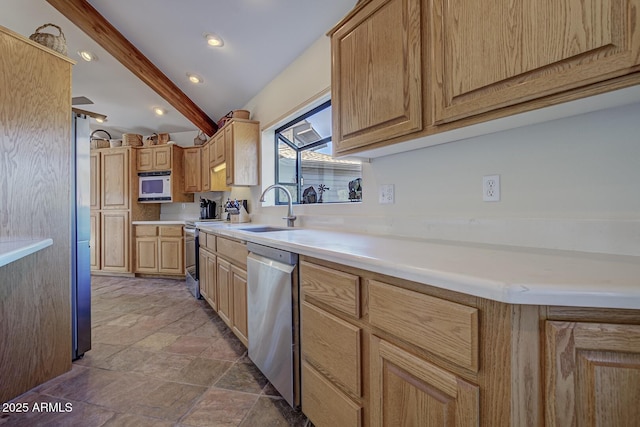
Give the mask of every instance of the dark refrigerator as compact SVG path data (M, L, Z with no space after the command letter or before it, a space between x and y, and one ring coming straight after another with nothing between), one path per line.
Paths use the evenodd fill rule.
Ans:
M81 358L85 352L91 349L91 287L90 264L90 139L89 117L73 112L72 117L72 160L73 168L71 188L75 195L72 199L71 232L71 277L72 315L72 361Z

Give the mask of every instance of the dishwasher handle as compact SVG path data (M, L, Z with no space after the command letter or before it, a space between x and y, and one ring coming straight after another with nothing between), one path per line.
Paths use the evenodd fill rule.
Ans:
M247 250L251 253L273 260L292 266L297 265L298 261L298 254L289 252L284 250L263 245L258 244L251 242L247 242Z

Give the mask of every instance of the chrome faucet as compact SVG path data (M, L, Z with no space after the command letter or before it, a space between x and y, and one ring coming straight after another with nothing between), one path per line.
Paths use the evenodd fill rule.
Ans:
M274 185L271 185L264 190L260 198L260 201L263 202L265 201L265 195L269 190L274 189L282 189L288 197L288 211L287 216L282 218L287 220L287 227L294 227L294 221L298 218L294 215L293 211L292 196L289 190L284 186L277 184Z

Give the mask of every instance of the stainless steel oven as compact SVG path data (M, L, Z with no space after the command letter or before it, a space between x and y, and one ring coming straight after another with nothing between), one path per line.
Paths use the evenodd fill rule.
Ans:
M184 227L185 235L185 257L186 283L187 287L195 298L200 299L201 297L199 288L198 263L199 242L198 235L198 230L195 223L187 222Z

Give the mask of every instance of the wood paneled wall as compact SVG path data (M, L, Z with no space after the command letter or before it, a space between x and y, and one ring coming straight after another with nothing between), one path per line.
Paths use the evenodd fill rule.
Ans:
M0 26L0 240L37 237L53 238L53 245L39 252L0 268L0 403L9 400L36 386L71 369L70 250L70 227L72 180L70 173L71 163L71 70L73 63L66 58Z

